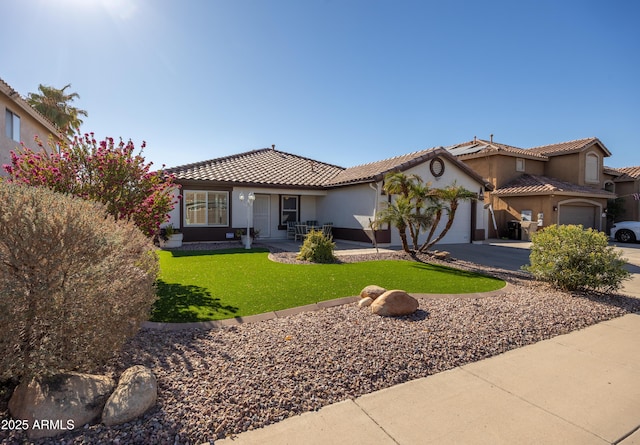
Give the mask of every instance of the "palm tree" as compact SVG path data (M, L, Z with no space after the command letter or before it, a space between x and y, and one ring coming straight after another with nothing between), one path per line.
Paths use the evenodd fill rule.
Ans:
M419 251L424 251L424 246L428 245L430 241L433 237L436 230L439 224L444 210L448 210L448 209L440 198L441 192L440 194L441 189L435 189L430 196L431 205L429 207L432 217L430 223L430 230L426 240L420 248Z
M408 224L414 250L418 251L418 239L421 232L432 226L434 221L435 209L433 205L428 205L433 201L434 191L430 187L430 183L424 183L420 180L412 184L409 191L409 198L412 202L414 207L414 211L409 217Z
M408 226L413 243L414 249L417 249L417 237L422 226L420 209L421 203L415 196L419 187L423 184L421 177L415 174L406 175L405 173L396 171L388 173L385 175L383 188L388 195L398 195L409 203L414 203L415 207L415 213L410 210L404 213L404 227L402 228L401 237L406 237L406 229Z
M413 205L409 199L401 196L389 203L381 210L376 214L376 218L372 223L372 228L377 229L383 224L388 224L398 229L400 236L403 250L410 253L406 231L408 225L407 222L413 211Z
M383 187L386 193L393 195L394 194L409 198L411 191L417 184L422 183L421 177L415 174L406 175L405 173L399 172L392 172L385 175Z
M454 183L442 189L437 189L437 196L444 204L448 214L448 220L442 232L433 240L428 239L419 249L422 253L427 250L441 240L451 228L454 221L456 212L461 201L465 201L477 198L477 195L461 186L458 186L455 181Z
M88 116L87 111L71 106L70 103L79 98L78 93L70 93L68 94L64 91L72 85L68 84L61 89L57 89L53 87L40 84L38 88L40 93L29 93L27 97L27 101L31 106L56 125L57 128L69 136L73 135L83 122L79 116Z

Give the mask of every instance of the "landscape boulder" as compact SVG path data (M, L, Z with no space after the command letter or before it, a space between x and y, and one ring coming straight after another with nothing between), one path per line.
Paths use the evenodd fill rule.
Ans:
M358 303L359 308L362 308L370 306L373 302L374 300L373 301L371 297L367 297L359 300Z
M128 369L123 373L115 390L106 402L102 415L102 422L108 426L124 423L134 419L142 415L149 409L155 405L157 398L157 381L155 376L149 368L140 365L136 365Z
M384 293L387 290L377 285L371 285L367 286L361 291L360 296L362 298L370 298L374 300Z
M104 405L115 386L115 382L111 378L104 376L68 372L54 375L37 377L28 382L21 383L15 388L8 405L11 416L15 419L27 421L29 426L27 434L30 439L35 439L54 436L64 432L78 428L93 421L100 416Z
M411 314L417 310L419 305L418 301L403 290L388 290L371 303L371 311L375 314L383 316L401 316Z
M451 259L451 255L450 252L446 251L434 251L433 253L433 257L439 260L448 261L452 260Z

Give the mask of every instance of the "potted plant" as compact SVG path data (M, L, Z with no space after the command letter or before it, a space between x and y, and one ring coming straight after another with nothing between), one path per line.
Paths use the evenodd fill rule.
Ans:
M171 224L169 224L161 229L160 244L161 248L174 248L181 247L183 239L183 234Z
M235 231L235 235L236 239L240 239L241 240L241 244L246 247L247 246L246 229L238 229ZM249 248L251 246L251 242L253 242L259 235L259 230L253 229L250 232Z

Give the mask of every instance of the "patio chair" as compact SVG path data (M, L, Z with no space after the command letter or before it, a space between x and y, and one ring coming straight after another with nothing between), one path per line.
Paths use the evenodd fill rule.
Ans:
M295 239L295 227L297 223L294 221L287 221L287 239Z
M306 223L309 227L314 229L318 227L318 221L316 220L307 220Z
M322 227L322 233L323 233L325 237L330 238L332 237L332 224L324 224Z
M307 233L307 225L299 224L298 223L295 227L295 240L298 241L298 239L302 240L306 237Z

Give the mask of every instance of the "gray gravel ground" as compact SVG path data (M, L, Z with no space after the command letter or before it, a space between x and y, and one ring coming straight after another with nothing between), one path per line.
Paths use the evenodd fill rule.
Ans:
M414 379L427 376L628 313L640 311L640 300L621 295L569 294L530 280L526 274L486 269L476 265L457 261L449 265L498 275L512 284L504 295L481 298L420 299L420 309L411 316L399 318L381 318L353 304L268 321L208 331L200 330L167 332L145 329L133 338L108 370L115 378L128 366L140 363L153 369L160 383L157 407L135 422L110 428L100 424L87 426L54 439L36 442L50 444L198 444L267 425L298 414ZM0 431L1 443L22 443L25 437L15 432ZM0 418L7 418L6 404L0 404ZM291 255L275 254L280 260L293 261ZM350 262L359 258L341 258Z

